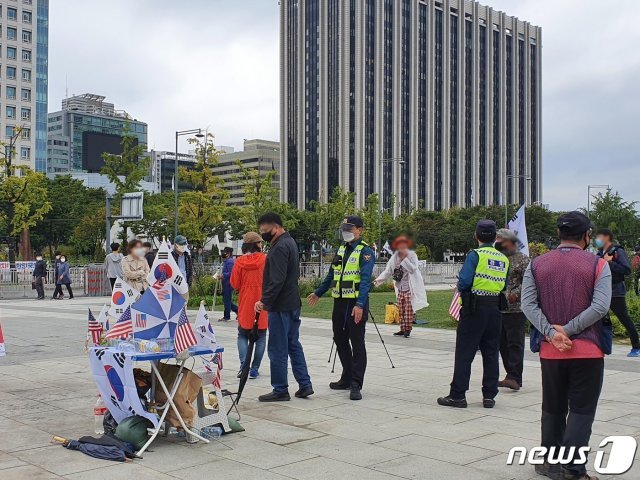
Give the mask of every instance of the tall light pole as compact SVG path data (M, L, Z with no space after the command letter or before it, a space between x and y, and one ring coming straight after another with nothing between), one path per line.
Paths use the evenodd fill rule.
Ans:
M590 191L593 189L610 189L610 185L603 185L605 184L598 185L594 185L590 184L589 186L588 184L588 194L587 213L587 217L590 217L590 210L591 196Z
M508 190L508 185L505 185L504 193L505 215L505 228L507 228L509 222L508 213L508 198L507 194ZM517 175L511 174L506 176L508 184L509 179L518 179L522 178L526 181L531 181L532 177L528 175L521 174Z
M198 138L205 137L202 133L202 129L198 128L199 129L195 129L180 131L176 131L175 142L175 149L174 172L174 210L175 208L174 217L174 239L178 232L178 192L179 188L178 181L178 169L179 165L178 158L178 144L179 136L190 135L194 135Z
M378 190L379 204L378 220L379 232L380 252L381 254L383 246L382 241L382 223L383 201L383 183L382 181L384 176L383 172L383 168L386 163L396 163L400 165L405 163L402 157L393 157L391 158L386 158L380 159L380 168L378 174L378 178L379 186Z

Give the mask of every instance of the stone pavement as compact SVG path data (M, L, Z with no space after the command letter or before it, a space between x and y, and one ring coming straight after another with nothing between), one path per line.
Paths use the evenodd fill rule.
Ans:
M411 339L392 337L395 326L379 326L397 368L392 369L373 327L369 324L367 339L369 362L363 401L349 402L347 393L330 391L327 384L338 377L327 362L331 343L330 323L325 320L304 319L301 335L316 394L310 399L277 404L258 404L256 397L270 389L266 354L259 380L250 380L241 403L243 433L223 436L223 443L188 445L182 440L159 440L148 454L130 465L97 460L49 443L53 434L73 438L93 432L92 408L96 395L83 348L86 331L88 305L97 313L104 299L87 298L61 301L16 300L0 302L0 313L8 354L0 363L0 480L28 479L33 480L64 478L74 480L111 479L196 479L231 476L246 479L432 479L523 480L537 478L531 466L506 466L507 451L514 446L532 447L538 444L541 393L539 367L535 356L528 354L525 363L525 388L519 392L500 393L495 410L482 409L480 358L474 364L469 408L462 410L437 407L435 398L447 393L453 364L454 332L431 329L415 329ZM614 355L607 359L606 379L592 438L594 448L607 435L640 435L640 360L623 357L629 347L616 345ZM235 329L232 323L214 325L219 342L226 347L224 379L233 390L238 363L235 344ZM640 459L628 473L616 478L640 479Z

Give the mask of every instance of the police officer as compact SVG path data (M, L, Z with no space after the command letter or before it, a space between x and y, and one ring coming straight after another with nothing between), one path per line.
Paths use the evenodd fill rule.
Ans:
M340 229L344 242L339 248L325 279L318 289L307 298L310 306L316 305L321 297L331 288L334 304L332 317L334 340L343 370L339 381L329 383L332 390L350 390L350 400L358 400L362 398L361 391L367 363L367 357L365 345L365 328L368 312L368 296L371 286L371 280L375 259L373 250L362 240L363 220L357 216L349 216L344 219Z
M490 220L480 220L476 227L475 237L480 247L470 252L459 274L458 290L462 299L462 307L456 335L456 344L454 373L449 396L438 398L437 403L443 406L463 408L467 407L466 395L469 385L472 363L479 345L483 360L483 407L492 409L495 404L494 398L498 392L499 364L499 354L501 331L500 294L505 288L509 267L509 259L493 247L496 237L496 223Z

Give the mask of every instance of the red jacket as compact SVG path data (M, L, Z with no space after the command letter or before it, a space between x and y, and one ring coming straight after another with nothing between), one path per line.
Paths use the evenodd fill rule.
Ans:
M247 330L252 329L255 317L254 305L262 298L262 284L263 276L266 260L266 253L256 253L246 254L237 258L233 267L230 279L230 283L232 288L239 291L238 322L240 327ZM258 328L263 330L268 328L267 312L263 310L259 319Z

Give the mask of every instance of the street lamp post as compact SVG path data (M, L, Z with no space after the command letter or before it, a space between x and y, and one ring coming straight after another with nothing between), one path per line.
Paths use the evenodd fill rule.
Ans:
M505 228L507 228L509 220L508 215L508 196L507 198L508 185L505 185L504 193L505 215ZM527 181L531 181L532 177L527 175L521 174L518 175L512 174L506 175L507 183L509 179L518 179L523 178Z
M382 223L383 201L383 172L382 172L384 164L389 163L396 163L400 165L405 163L402 157L393 157L387 158L380 159L380 170L378 173L378 178L379 186L378 190L379 202L378 223L379 229L379 234L380 254L382 251L383 246L382 241Z
M178 144L179 136L190 135L194 135L198 138L205 137L202 133L202 129L198 128L199 129L195 129L180 131L176 131L175 142L174 176L174 210L175 208L174 217L174 239L178 232L178 192L179 188L178 181L178 169L179 165L178 158Z
M590 193L591 189L607 189L607 191L610 187L610 185L605 185L603 184L599 185L595 185L592 184L588 185L588 194L587 213L587 217L590 217L590 211L591 195Z

